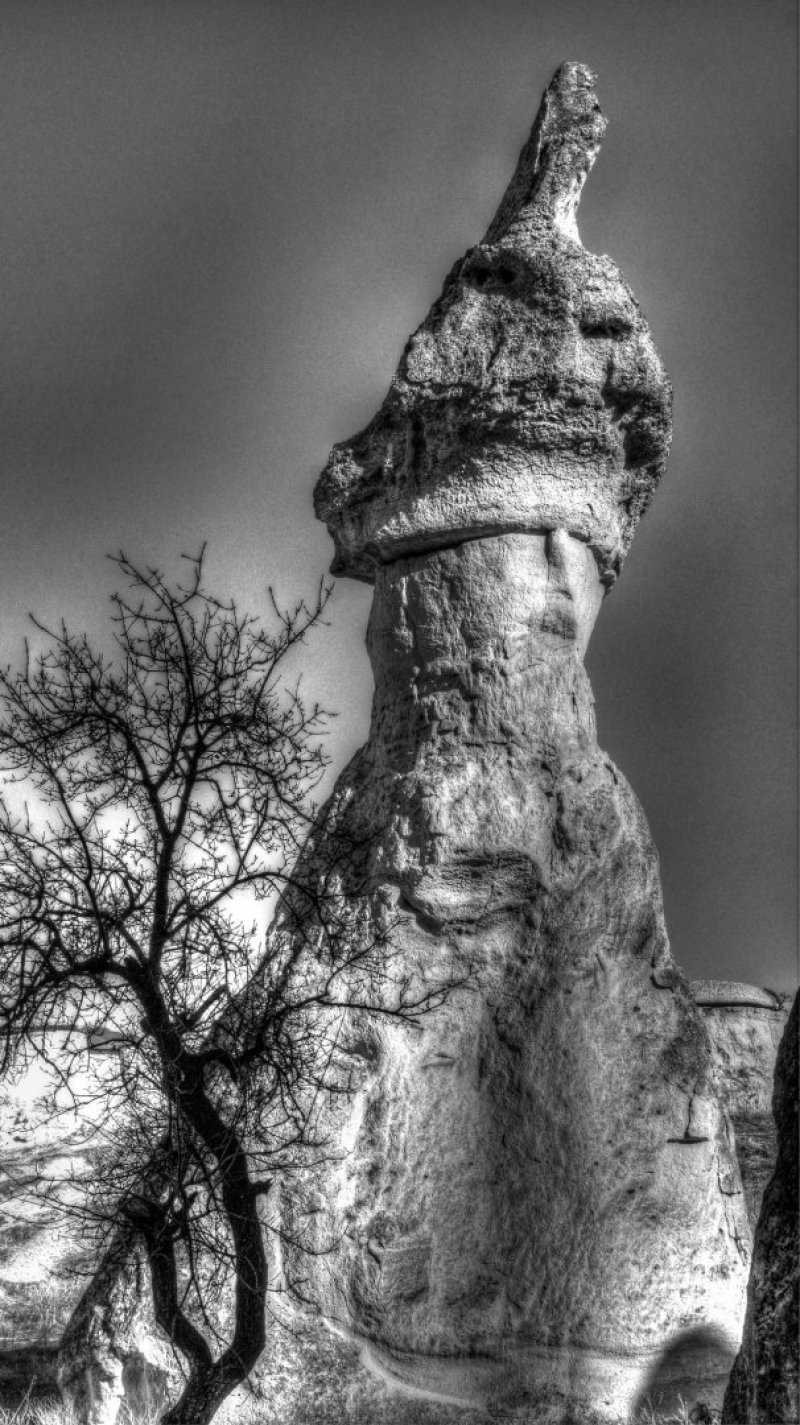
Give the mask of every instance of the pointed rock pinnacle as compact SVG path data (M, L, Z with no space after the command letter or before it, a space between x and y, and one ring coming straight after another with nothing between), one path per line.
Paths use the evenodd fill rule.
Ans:
M583 186L600 146L607 125L594 91L595 77L585 65L566 63L560 66L544 95L530 136L520 155L517 167L484 239L486 245L523 234L526 228L554 227L577 241L576 213Z
M437 302L407 345L383 405L367 428L334 449L316 489L316 514L326 522L337 549L332 571L373 582L378 567L399 557L497 533L563 530L592 549L603 585L611 585L618 574L637 525L664 470L671 432L671 390L638 304L612 260L584 251L574 219L581 190L606 128L587 67L567 63L558 70L543 99L534 127L486 237L453 266Z

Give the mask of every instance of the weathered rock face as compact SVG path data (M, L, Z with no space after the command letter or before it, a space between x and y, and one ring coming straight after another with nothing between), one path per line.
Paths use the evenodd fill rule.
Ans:
M772 1108L772 1088L777 1053L788 1015L788 1006L779 995L759 987L734 982L705 980L691 982L690 989L695 1002L701 1007L711 1042L715 1081L721 1101L728 1113L735 1132L736 1148L751 1230L755 1229L764 1190L775 1167L777 1138Z
M116 1420L120 1405L125 1399L131 1418L151 1418L163 1401L175 1372L175 1357L155 1327L152 1316L148 1266L142 1249L120 1237L104 1256L77 1305L59 1345L58 1387L83 1425L105 1425Z
M596 745L591 693L582 660L595 617L663 468L669 436L669 389L641 313L613 264L583 252L574 220L578 197L604 128L587 69L569 64L558 71L486 240L455 267L429 317L407 346L389 395L370 427L335 450L317 489L317 506L337 545L336 570L376 582L368 639L376 687L369 743L344 773L308 854L324 859L328 824L364 849L345 888L361 926L387 927L407 964L470 980L418 1029L361 1016L341 1041L361 1086L335 1131L351 1151L309 1188L300 1206L327 1252L298 1266L327 1321L363 1349L362 1361L399 1390L372 1418L395 1422L450 1420L454 1409L482 1418L564 1418L577 1411L618 1422L647 1391L718 1400L741 1333L749 1233L729 1126L718 1104L707 1027L670 955L663 917L657 858L641 809L628 785ZM363 1364L326 1418L353 1418ZM275 1419L305 1420L300 1404Z
M795 999L780 1047L776 1068L773 1104L778 1140L778 1156L774 1174L765 1191L755 1236L745 1327L741 1350L734 1365L724 1403L722 1420L728 1425L787 1425L800 1419L800 1358L798 1298L800 1270L800 1236L798 1190L798 1079L799 993Z
M611 259L586 253L577 235L576 214L580 193L606 128L587 68L565 64L549 88L513 178L482 243L455 264L430 315L408 343L383 406L367 429L334 450L316 493L318 516L326 521L337 548L333 571L372 580L377 565L400 555L504 530L565 530L592 548L602 582L612 583L664 466L671 428L669 388L637 302Z
M360 934L392 941L395 968L452 985L443 1005L416 1026L363 1010L343 1022L337 1047L353 1093L333 1098L323 1161L281 1185L284 1236L270 1233L275 1281L299 1279L309 1312L286 1296L271 1303L276 1324L255 1384L258 1419L284 1425L420 1425L623 1421L642 1398L719 1401L742 1331L749 1232L729 1123L719 1104L709 1032L667 945L655 848L634 793L596 744L591 692L582 661L595 619L664 467L670 429L668 385L639 308L612 262L584 252L574 223L578 197L605 128L587 69L565 64L550 86L514 177L483 242L454 268L428 318L408 345L385 403L367 430L335 449L317 490L317 508L336 544L335 570L376 583L368 640L376 686L369 741L342 775L303 857L306 875L351 850L342 881L344 914ZM135 1315L125 1262L86 1296L74 1351L76 1390L107 1386L97 1417L112 1420ZM94 1355L83 1350L93 1321L100 1336ZM286 906L274 935L293 934Z

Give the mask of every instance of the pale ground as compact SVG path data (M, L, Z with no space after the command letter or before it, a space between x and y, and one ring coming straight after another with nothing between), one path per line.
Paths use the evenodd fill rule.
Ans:
M72 1096L41 1058L35 1057L0 1080L0 1350L16 1344L57 1340L83 1287L94 1254L90 1241L81 1242L74 1211L85 1199L93 1158L114 1126L104 1121L99 1102L75 1108ZM87 1058L87 1071L74 1077L74 1088L86 1099L88 1089L99 1086L111 1066L108 1055Z

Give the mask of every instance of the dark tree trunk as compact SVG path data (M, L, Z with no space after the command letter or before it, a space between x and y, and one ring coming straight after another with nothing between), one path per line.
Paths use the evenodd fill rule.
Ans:
M163 1417L163 1425L208 1425L227 1395L248 1377L264 1348L268 1270L256 1190L251 1181L246 1154L235 1129L226 1124L204 1091L202 1064L185 1055L179 1096L182 1116L216 1160L223 1214L231 1235L234 1255L234 1329L231 1343L215 1361L207 1341L188 1318L180 1305L175 1247L178 1236L166 1210L159 1221L143 1228L147 1244L156 1320L189 1364L189 1377L182 1395Z

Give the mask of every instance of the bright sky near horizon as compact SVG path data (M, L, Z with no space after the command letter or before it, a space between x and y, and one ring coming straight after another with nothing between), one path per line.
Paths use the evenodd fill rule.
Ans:
M259 609L271 582L285 600L313 588L332 557L329 537L314 520L310 492L332 444L368 421L383 396L406 338L423 317L453 260L483 234L553 71L566 58L591 65L609 127L578 214L583 244L617 261L643 307L675 388L675 435L667 477L638 533L622 579L603 607L587 660L595 691L600 739L641 797L661 855L668 925L677 958L690 975L736 978L786 989L797 982L796 9L793 0L603 0L494 0L172 0L50 0L0 0L4 300L2 390L5 515L0 534L5 657L17 652L27 611L96 629L114 582L107 551L170 565L208 539L211 583ZM363 641L370 592L339 580L328 630L309 658L309 687L340 713L333 744L337 768L366 736L371 682Z

